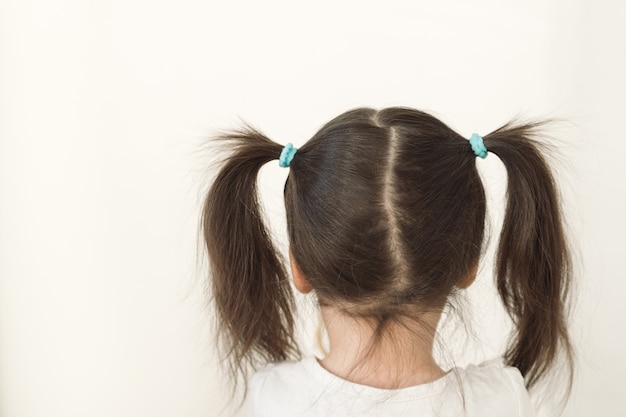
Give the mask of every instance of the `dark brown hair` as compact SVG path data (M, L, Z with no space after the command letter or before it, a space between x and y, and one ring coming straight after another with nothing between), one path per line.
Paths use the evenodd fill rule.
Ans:
M435 117L414 109L396 107L379 110L361 108L345 112L325 125L296 151L284 190L289 242L293 256L321 303L350 306L350 314L376 319L379 325L403 313L409 306L442 307L461 279L477 264L482 253L486 210L485 192L476 167L476 157L468 141ZM217 312L219 336L234 375L265 363L299 357L299 351L294 336L294 301L284 260L275 248L264 223L257 192L257 176L262 165L278 158L283 147L250 126L216 137L231 149L205 200L200 224L209 257L212 294ZM572 272L568 244L565 237L557 187L543 154L548 148L537 139L545 122L511 122L483 137L486 148L502 160L508 175L507 202L495 267L498 293L515 327L503 358L523 374L529 389L553 368L561 354L565 357L572 380L573 352L567 329L567 304Z

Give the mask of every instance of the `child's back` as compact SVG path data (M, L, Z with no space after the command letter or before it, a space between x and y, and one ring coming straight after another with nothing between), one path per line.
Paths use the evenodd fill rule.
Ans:
M342 379L325 370L314 357L308 357L298 362L286 362L268 365L252 377L243 415L266 417L292 417L305 416L309 417L380 416L416 416L425 417L465 415L487 417L517 417L534 415L522 376L516 368L505 366L500 359L491 360L480 365L454 369L444 376L432 382L394 390L388 390L352 383Z

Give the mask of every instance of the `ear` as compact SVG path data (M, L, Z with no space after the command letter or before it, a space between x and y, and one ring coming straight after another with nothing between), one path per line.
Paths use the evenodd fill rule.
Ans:
M302 273L294 259L291 249L289 249L289 253L290 263L292 274L295 286L298 291L304 294L306 294L312 291L312 288Z
M467 275L460 280L456 285L458 288L463 289L467 289L475 280L477 273L478 267L478 263L476 263L470 270Z

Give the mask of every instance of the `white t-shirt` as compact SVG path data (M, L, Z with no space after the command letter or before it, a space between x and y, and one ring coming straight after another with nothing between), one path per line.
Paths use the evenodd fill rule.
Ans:
M444 376L432 382L415 386L393 390L382 389L358 384L339 378L322 367L314 356L295 362L291 361L271 364L254 374L250 381L248 393L244 406L244 417L331 417L356 416L397 417L401 416L430 417L466 416L471 417L528 417L534 414L522 376L517 368L505 366L500 358L490 360L480 364L454 368Z

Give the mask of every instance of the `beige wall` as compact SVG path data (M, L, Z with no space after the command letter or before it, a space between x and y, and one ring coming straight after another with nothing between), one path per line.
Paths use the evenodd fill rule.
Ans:
M622 263L626 246L623 118L625 109L624 2L580 0L505 2L319 1L306 4L284 1L215 2L199 1L85 1L6 0L0 3L0 415L9 417L216 416L226 401L204 306L200 271L195 268L196 221L205 178L204 161L197 151L202 138L218 129L236 126L239 116L260 128L277 142L301 144L326 120L353 106L407 105L435 113L462 134L489 133L515 115L564 117L570 121L559 129L565 163L560 175L572 231L577 238L582 272L573 330L580 357L578 381L566 416L625 415L623 376L626 372L624 323L626 283ZM506 321L493 296L490 267L484 264L476 285L469 292L475 329L483 343L457 357L462 362L499 353ZM261 189L277 238L284 245L281 192L287 172L271 164L263 170ZM486 181L496 222L503 191L503 167L494 157L478 162Z

